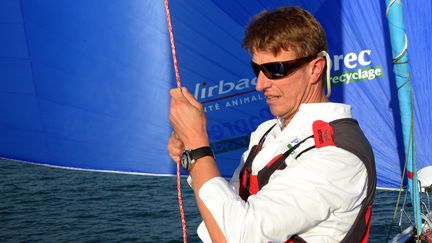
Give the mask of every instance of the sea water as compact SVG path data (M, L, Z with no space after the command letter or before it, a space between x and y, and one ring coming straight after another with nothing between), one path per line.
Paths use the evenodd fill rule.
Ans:
M177 198L176 179L172 176L165 177L157 176L144 176L69 170L48 167L23 163L15 161L0 159L0 242L182 242L183 238ZM398 193L394 191L388 191L378 190L374 204L372 225L369 242L385 242ZM183 198L189 242L200 242L196 233L196 229L201 220L192 191L182 178ZM397 234L394 229L390 235Z

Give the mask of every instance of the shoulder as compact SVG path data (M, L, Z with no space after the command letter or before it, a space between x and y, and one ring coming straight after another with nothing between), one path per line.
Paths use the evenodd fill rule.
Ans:
M342 210L351 209L356 206L360 205L361 201L366 195L368 176L367 170L363 162L354 154L344 149L333 146L330 146L317 149L313 149L305 153L296 160L292 160L289 167L278 173L278 180L289 178L299 184L304 186L309 185L311 189L320 195L322 199L329 202L336 209Z
M334 173L339 173L344 176L356 175L361 172L366 170L368 165L373 162L373 153L371 147L360 128L356 120L348 118L334 120L330 123L326 123L328 127L314 127L313 129L315 144L315 148L299 157L298 160L302 166L308 166L311 171L317 169L318 171L328 172L331 179L332 178L339 175L330 175ZM319 143L324 141L332 141L326 144L319 145Z
M312 171L333 173L334 172L338 172L342 174L355 174L366 169L366 168L362 160L352 153L344 149L334 146L321 147L323 148L314 149L305 153L298 158L298 164Z

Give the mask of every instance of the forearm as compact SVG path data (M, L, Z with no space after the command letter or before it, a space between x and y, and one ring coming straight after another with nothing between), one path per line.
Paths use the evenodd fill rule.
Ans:
M215 177L219 177L220 173L214 159L210 156L206 156L198 160L193 166L190 171L190 174L192 178L192 186L194 190L199 210L202 218L205 224L213 243L214 242L218 243L221 242L227 242L223 234L216 221L211 213L200 198L199 191L204 183Z
M171 137L168 148L171 156L174 160L180 157L180 149L192 150L204 147L209 145L208 135L206 130L207 122L203 107L186 88L179 89L170 89L171 99L170 118L174 131ZM192 180L192 185L201 215L207 227L213 242L226 242L225 238L211 213L207 208L200 198L199 193L200 189L205 183L213 178L221 176L214 159L210 156L200 157L189 169Z

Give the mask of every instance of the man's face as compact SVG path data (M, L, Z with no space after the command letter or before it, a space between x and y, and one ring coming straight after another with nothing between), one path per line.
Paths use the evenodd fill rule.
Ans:
M304 103L308 100L310 92L310 86L308 83L309 78L307 70L308 70L308 64L306 64L284 78L274 80L267 78L262 71L258 74L257 81L256 90L263 92L272 114L277 117L282 117L286 120L289 121L299 109L300 104ZM261 52L263 51L253 53L253 61L257 64L262 64L272 62L279 62L293 60L298 58L293 51L282 51L276 55L270 52Z

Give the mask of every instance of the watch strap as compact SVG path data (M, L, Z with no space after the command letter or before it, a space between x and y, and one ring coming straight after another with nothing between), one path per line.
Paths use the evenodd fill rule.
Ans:
M211 148L212 147L206 146L191 150L190 149L190 153L193 161L194 160L195 161L201 158L206 156L210 156L214 158L214 154Z
M206 156L210 156L214 158L214 155L212 150L209 146L205 146L192 150L186 150L182 153L181 164L184 169L189 172L193 164L199 159Z

